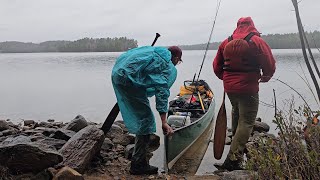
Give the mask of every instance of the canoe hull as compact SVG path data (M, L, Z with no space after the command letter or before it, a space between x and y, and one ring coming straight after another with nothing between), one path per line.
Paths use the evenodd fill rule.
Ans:
M208 127L208 126L213 124L215 104L214 98L212 98L210 105L207 112L200 118L189 125L174 130L174 134L170 137L166 136L164 137L165 155L165 168L166 170L171 169L174 164L188 149L203 133ZM206 146L208 145L207 143Z

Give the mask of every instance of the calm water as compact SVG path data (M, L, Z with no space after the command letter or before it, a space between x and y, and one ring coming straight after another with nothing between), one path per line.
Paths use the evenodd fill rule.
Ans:
M30 54L0 54L0 81L1 85L0 92L0 119L10 119L18 123L22 119L33 119L39 121L44 121L48 119L54 119L57 121L69 121L79 114L83 115L88 121L99 122L103 122L110 110L116 102L110 79L111 72L115 59L122 53L32 53ZM319 107L313 99L312 95L307 86L300 76L306 76L310 83L312 83L310 76L307 72L305 63L302 55L301 50L272 50L277 62L277 69L274 77L279 79L287 83L303 95L311 107L315 109ZM273 93L273 89L275 89L278 107L281 108L285 106L286 100L294 96L297 105L301 102L301 98L293 91L288 87L277 81L271 79L271 82L260 85L260 98L261 102L258 116L271 125L271 132L275 132L275 127L271 122L275 109L268 107L274 103ZM171 98L179 91L179 88L185 79L192 79L194 74L198 72L203 58L204 51L183 51L183 58L184 62L177 67L178 71L178 76L176 81L171 90L172 93ZM217 112L221 103L223 90L222 83L214 74L212 68L212 61L217 51L209 51L202 70L200 77L208 82L215 94L217 106L216 110ZM320 52L314 49L313 54L319 65ZM229 116L230 114L230 104L227 99L227 110ZM155 158L159 158L163 153L159 152L155 154ZM158 126L157 134L161 135L161 127ZM154 99L151 99L153 109L157 116L154 106ZM157 123L161 124L159 118Z

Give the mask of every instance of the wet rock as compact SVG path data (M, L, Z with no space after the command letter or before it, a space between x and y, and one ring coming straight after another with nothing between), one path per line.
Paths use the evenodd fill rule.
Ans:
M114 145L114 144L109 138L105 138L103 143L101 147L101 150L105 150L106 151L112 149L112 148Z
M60 129L59 129L49 136L50 137L52 138L65 140L67 141L76 134L74 131L70 130L67 130L62 128Z
M42 134L49 137L50 135L55 133L55 132L59 130L55 128L54 128L39 127L38 127L34 129L43 131Z
M36 123L35 122L34 120L33 120L24 120L24 126L30 126Z
M51 124L53 125L53 126L58 128L62 128L64 126L63 122L55 122Z
M10 126L10 128L1 132L3 136L15 135L19 133L20 131L14 128L11 128Z
M114 122L114 124L120 126L125 133L129 131L128 130L125 125L123 120L118 120Z
M47 121L51 123L56 121L53 119L48 119Z
M32 135L40 133L41 134L44 132L42 130L32 129L28 129L30 130L25 130L24 133L28 135Z
M94 156L99 153L101 147L103 143L105 137L103 131L99 129L95 126L88 126L81 130L77 133L71 138L68 141L59 151L63 156L64 160L61 164L61 165L68 166L72 168L81 173L83 173L86 168L90 163Z
M106 135L106 137L110 138L111 139L118 137L119 137L123 136L123 132L124 133L121 127L117 125L113 124L110 129Z
M37 125L40 127L44 127L51 128L54 126L50 123L46 122L41 122Z
M10 120L9 122L7 122L9 126L18 130L21 130L22 129L21 126L13 124Z
M0 145L0 165L8 167L11 171L17 173L34 172L38 172L42 170L55 165L62 161L63 157L56 151L43 144L39 144L31 142L21 142L24 137L19 136L15 139L10 140L9 144Z
M121 136L115 136L117 137L113 138L113 141L112 139L113 143L118 144L122 144L120 145L127 146L128 144L132 144L134 141L135 137L131 135L127 134L125 134Z
M54 147L57 150L61 149L63 146L67 141L59 139L50 138L48 137L43 137L45 138L40 138L35 142L46 144L48 146Z
M84 117L80 115L76 116L65 128L68 130L71 130L77 132L86 127L87 125L88 127L88 123Z
M271 127L267 124L263 122L255 121L255 122L254 126L253 131L264 132L268 132L270 128Z
M4 120L0 120L0 131L6 130L10 128L10 127L6 121Z
M134 144L130 144L126 146L125 151L125 158L130 160L132 157L133 152L135 144L134 146Z
M30 143L31 141L30 137L22 135L20 135L16 137L9 137L3 141L0 145L4 146L3 145L13 144L26 143Z
M80 173L73 169L69 167L63 167L63 168L59 170L57 174L53 177L53 180L84 180L83 176Z
M229 137L226 137L225 144L226 145L230 145L232 141L233 140Z

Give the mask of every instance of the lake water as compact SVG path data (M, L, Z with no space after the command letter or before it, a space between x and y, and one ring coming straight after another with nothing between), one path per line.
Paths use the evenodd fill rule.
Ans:
M45 121L48 119L67 122L71 120L80 113L83 116L89 121L100 123L104 121L106 117L115 103L116 99L112 88L110 75L115 59L122 53L115 53L105 52L103 53L41 53L19 54L0 54L0 81L1 85L0 92L0 119L10 119L14 122L19 122L23 119L33 119L37 121ZM272 50L277 63L277 68L274 78L277 78L291 86L297 91L302 94L305 99L314 110L319 109L319 105L315 101L308 87L302 77L306 76L311 85L312 82L304 61L301 50ZM271 81L260 85L260 107L258 115L260 117L271 126L271 132L275 132L275 125L271 123L274 115L274 108L269 106L274 104L273 88L276 93L278 108L284 108L287 104L287 99L294 97L296 101L296 105L301 105L303 100L292 90L287 86L275 80ZM199 71L203 56L205 51L183 51L183 63L177 66L178 72L177 80L171 89L171 100L178 92L180 87L185 79L192 80L195 73ZM211 87L216 97L216 113L221 103L223 91L222 82L213 74L212 61L217 51L212 50L207 53L207 57L204 63L200 78L206 80ZM157 134L161 135L160 120L155 109L154 99L151 99L152 107L155 113L158 125L157 130ZM313 50L314 56L319 65L320 54L318 50ZM226 101L228 117L230 117L231 106L228 100ZM154 159L161 157L164 152L156 152ZM214 159L211 155L212 160L211 165ZM117 118L121 119L121 115ZM157 159L157 164L160 163Z

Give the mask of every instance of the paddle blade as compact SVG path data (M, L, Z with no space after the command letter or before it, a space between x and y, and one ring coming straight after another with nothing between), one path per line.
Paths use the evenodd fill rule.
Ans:
M109 131L113 123L118 115L118 114L120 110L118 104L119 103L116 103L107 117L102 127L101 128L101 129L104 133L105 134Z
M226 136L227 122L226 112L224 100L223 102L218 113L215 126L214 137L214 143L213 147L214 151L214 157L219 160L220 159L221 159L224 149Z

